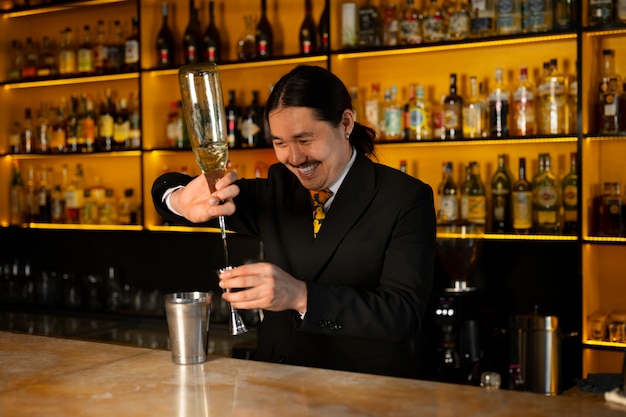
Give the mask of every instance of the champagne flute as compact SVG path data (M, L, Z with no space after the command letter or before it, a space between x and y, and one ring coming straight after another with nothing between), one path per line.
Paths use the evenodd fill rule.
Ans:
M178 72L185 121L196 162L199 166L207 182L211 192L215 192L215 183L224 176L228 157L228 144L226 130L226 122L223 97L218 67L214 62L207 62L182 66ZM238 312L230 305L231 315L230 326L230 334L235 335L248 332ZM223 216L219 216L218 220L224 249L225 266L229 267L225 220Z

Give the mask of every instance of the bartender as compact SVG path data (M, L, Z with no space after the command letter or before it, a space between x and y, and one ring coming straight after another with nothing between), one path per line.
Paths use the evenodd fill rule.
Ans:
M194 178L178 173L166 173L153 184L152 195L158 213L168 220L204 223L222 216L229 216L228 225L234 231L259 238L264 244L264 262L242 265L221 274L220 285L223 289L246 288L242 291L224 293L222 298L238 309L262 309L265 315L258 329L258 344L255 360L404 377L416 376L416 356L413 347L418 339L432 285L435 248L436 225L432 189L421 181L397 170L375 162L374 146L375 132L355 121L350 94L340 79L326 69L314 66L298 66L282 77L275 85L267 101L265 116L271 131L271 139L278 163L270 167L267 179L238 179L235 172L229 172L216 183L216 191L212 194L203 175Z

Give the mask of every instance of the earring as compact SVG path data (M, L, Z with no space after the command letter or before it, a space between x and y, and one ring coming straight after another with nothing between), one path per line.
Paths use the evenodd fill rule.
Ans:
M350 132L346 132L346 138L348 139L349 138L351 133Z

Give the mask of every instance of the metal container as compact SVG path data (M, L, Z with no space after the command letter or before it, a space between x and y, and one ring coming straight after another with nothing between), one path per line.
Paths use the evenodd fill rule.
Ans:
M554 316L544 316L533 314L515 316L512 321L513 340L512 353L519 365L520 383L525 390L546 395L558 395L560 391L560 354L561 346L558 328L558 318Z

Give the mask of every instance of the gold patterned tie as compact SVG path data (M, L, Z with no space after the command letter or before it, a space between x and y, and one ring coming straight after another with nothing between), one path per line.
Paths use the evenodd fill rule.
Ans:
M320 229L326 214L324 210L324 203L331 197L333 193L328 189L324 189L326 190L316 191L310 190L311 195L313 202L313 225L314 237L316 237Z

